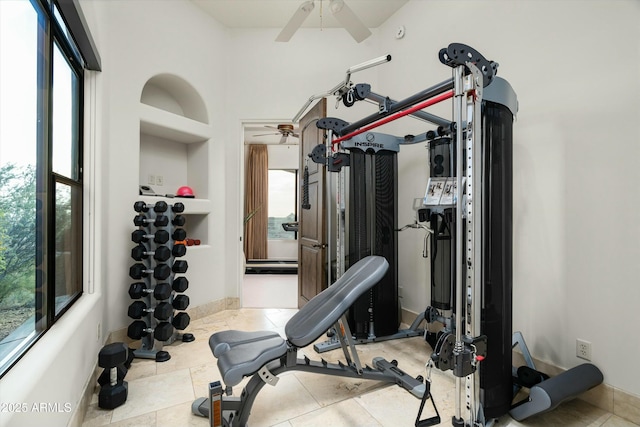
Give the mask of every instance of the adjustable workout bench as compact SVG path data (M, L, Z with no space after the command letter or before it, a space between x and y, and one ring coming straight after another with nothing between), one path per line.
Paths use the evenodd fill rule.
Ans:
M381 358L374 358L372 367L361 367L344 314L357 298L374 286L383 276L389 267L386 259L379 256L369 256L357 262L350 268L332 285L312 299L289 320L285 327L286 340L280 337L278 333L270 331L248 332L232 330L215 333L210 338L209 343L226 386L224 396L221 383L217 381L209 384L209 398L199 398L192 403L193 414L209 417L211 426L246 426L253 402L265 383L276 385L278 375L284 372L294 370L330 375L373 380L400 385L418 398L422 398L427 387L422 381L412 377L398 369L394 361L389 362ZM312 361L305 356L303 360L296 357L298 349L309 346L336 324L336 331L342 330L337 324L341 319L345 333L340 338L347 364ZM232 390L243 378L252 376L239 398L231 396Z

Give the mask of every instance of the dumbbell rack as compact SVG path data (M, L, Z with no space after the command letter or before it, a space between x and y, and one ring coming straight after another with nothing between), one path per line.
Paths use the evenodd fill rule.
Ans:
M186 246L177 242L186 240L186 232L183 227L186 218L180 213L184 211L184 205L180 202L170 205L163 201L151 204L139 201L134 204L135 215L133 224L139 227L132 234L132 240L136 245L132 250L131 255L136 262L130 269L130 278L137 280L129 286L129 294L135 301L129 306L128 314L134 321L129 325L128 336L132 339L141 341L140 347L132 352L136 358L154 359L158 362L168 361L171 356L163 347L177 341L190 342L195 339L194 334L177 332L185 329L190 323L190 317L185 311L189 303L188 296L182 293L189 287L187 277L177 275L187 272L187 261L176 259L186 254Z

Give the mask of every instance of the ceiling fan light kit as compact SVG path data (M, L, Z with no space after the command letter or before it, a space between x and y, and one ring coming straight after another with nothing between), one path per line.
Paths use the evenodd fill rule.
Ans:
M343 0L330 0L329 9L336 19L350 34L356 42L360 43L373 33L368 29ZM296 11L277 37L275 41L282 42L288 42L294 34L301 26L314 8L314 1L304 1Z

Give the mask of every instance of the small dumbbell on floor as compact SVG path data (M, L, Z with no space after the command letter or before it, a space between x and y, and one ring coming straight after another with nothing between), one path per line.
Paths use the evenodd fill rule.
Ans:
M152 294L156 300L166 300L170 298L172 293L172 286L168 283L162 283L156 284L154 288L150 289L145 283L141 282L137 282L130 285L129 294L132 299L139 299L147 295Z
M140 319L148 313L152 313L155 318L159 320L166 320L170 318L173 313L174 305L170 304L167 302L160 302L157 306L150 308L142 301L135 301L129 306L128 311L128 316L134 319Z
M168 341L172 336L174 332L174 326L167 321L159 323L155 328L151 328L142 320L136 320L130 324L127 331L127 335L134 340L138 340L149 334L153 334L154 339L161 341Z
M113 409L120 406L126 401L128 394L128 384L123 379L127 369L123 366L129 361L128 348L124 343L115 343L104 346L100 351L98 357L98 365L107 371L110 379L102 385L98 397L98 407L105 409ZM121 373L124 369L124 374Z

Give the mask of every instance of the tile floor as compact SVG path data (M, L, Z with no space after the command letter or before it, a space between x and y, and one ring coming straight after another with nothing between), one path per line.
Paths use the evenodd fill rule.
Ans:
M196 335L196 341L189 343L177 342L166 348L172 356L168 362L160 363L151 360L135 359L126 377L129 385L129 397L124 405L111 411L98 409L96 394L88 409L83 426L148 426L169 427L208 426L208 419L191 415L190 406L194 398L206 395L208 382L221 378L208 345L208 337L214 332L227 329L256 330L273 330L283 333L285 323L295 313L295 309L240 309L222 312L193 321L187 331ZM387 426L392 427L413 426L420 401L398 386L381 386L374 382L298 372L286 372L276 387L264 387L256 400L250 419L250 427L269 426L285 427L320 426ZM498 426L541 426L637 427L636 425L579 400L574 400L549 413L533 417L523 422L517 422L506 416L499 420ZM362 363L369 363L376 356L399 360L399 366L412 375L424 374L424 364L431 350L420 337L357 346ZM448 373L433 371L432 393L441 415L443 426L449 425L453 410L454 382ZM342 357L340 349L322 354L323 358L333 361ZM303 350L310 358L319 359L311 347ZM246 380L233 390L238 395Z

